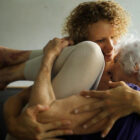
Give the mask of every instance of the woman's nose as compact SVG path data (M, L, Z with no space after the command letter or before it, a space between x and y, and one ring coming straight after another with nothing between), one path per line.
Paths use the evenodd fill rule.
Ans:
M114 45L113 40L108 40L106 45L108 45L106 47L108 51L109 52L113 50L114 49Z

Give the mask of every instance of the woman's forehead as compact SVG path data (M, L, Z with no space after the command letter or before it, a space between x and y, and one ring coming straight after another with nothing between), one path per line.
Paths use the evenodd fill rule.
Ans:
M91 37L94 38L105 38L111 36L115 36L116 32L115 33L113 25L106 21L99 21L96 23L92 23L94 24L89 25L88 30L88 37L91 38Z

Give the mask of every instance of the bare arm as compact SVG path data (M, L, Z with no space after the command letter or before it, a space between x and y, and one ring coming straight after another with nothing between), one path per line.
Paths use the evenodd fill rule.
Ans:
M28 102L30 95L31 88L28 88L17 94L9 98L4 105L4 113L5 119L7 126L8 130L10 133L12 135L21 140L30 139L30 140L47 138L47 137L56 139L54 137L62 135L68 135L72 134L71 130L69 128L70 122L67 120L58 120L48 123L44 123L42 124L37 121L37 114L39 114L39 112L47 111L49 109L45 107L40 105L36 105L31 107L26 108L26 110L25 110L21 112L21 111L27 102ZM61 129L64 128L66 129Z

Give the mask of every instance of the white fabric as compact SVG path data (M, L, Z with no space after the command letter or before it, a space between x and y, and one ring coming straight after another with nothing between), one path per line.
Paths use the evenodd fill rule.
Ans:
M31 55L30 53L29 59L32 59L38 56L43 55L43 50L32 50Z

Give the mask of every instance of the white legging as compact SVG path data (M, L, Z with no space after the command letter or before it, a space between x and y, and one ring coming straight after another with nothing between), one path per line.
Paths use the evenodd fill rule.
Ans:
M98 84L103 71L104 65L104 57L99 46L97 44L90 41L85 41L76 45L69 47L63 49L63 50L55 62L53 67L52 74L52 83L56 99L58 99L70 96L74 94L76 94L83 90L87 90L90 89L94 84L94 89L96 88ZM35 80L35 78L39 70L43 56L39 56L35 58L30 60L26 63L26 64L24 72L25 78L28 80Z
M74 94L76 94L83 90L87 90L92 88L96 89L100 80L104 67L104 58L100 48L97 44L94 43L89 41L85 41L78 44L77 45L65 48L59 56L54 64L53 69L52 76L53 78L52 83L56 99L58 99L70 96ZM27 80L35 80L35 78L39 70L43 56L39 56L37 57L32 59L27 62L25 68L24 73ZM17 140L17 139L9 135L7 135L6 140Z

